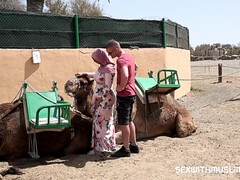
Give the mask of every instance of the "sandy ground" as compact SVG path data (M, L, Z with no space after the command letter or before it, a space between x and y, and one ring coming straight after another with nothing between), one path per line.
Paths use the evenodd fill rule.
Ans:
M129 158L110 159L105 157L82 155L70 155L59 159L55 159L51 157L41 158L38 160L30 159L22 159L6 162L0 162L0 172L12 166L19 168L24 174L22 175L8 175L1 178L6 179L37 179L41 180L56 179L84 179L147 179L151 180L156 179L234 179L240 179L240 150L239 146L240 142L240 131L239 126L240 122L240 75L239 71L240 63L239 59L229 61L204 61L192 62L192 84L193 90L178 101L190 111L195 123L198 127L197 131L192 135L186 138L174 138L163 136L139 142L141 149L141 154L134 154ZM217 83L217 63L223 63L223 83Z

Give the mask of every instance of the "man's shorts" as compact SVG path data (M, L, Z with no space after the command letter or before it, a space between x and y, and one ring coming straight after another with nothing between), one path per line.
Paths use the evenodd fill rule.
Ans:
M117 111L118 125L128 125L132 120L132 113L133 105L135 101L135 96L122 97L118 96L117 97Z

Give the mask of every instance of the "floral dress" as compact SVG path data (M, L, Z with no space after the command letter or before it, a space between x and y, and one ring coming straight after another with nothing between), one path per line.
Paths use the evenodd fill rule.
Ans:
M115 131L113 119L113 106L115 103L116 97L114 92L113 91L112 86L115 73L107 73L99 72L97 71L94 76L95 82L96 80L96 85L93 96L92 101L93 126L92 133L92 147L95 151L102 152L111 152L115 150Z

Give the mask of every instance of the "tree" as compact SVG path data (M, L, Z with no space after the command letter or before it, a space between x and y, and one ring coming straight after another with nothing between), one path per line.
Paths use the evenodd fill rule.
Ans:
M65 15L69 14L68 8L66 7L68 7L67 4L66 4L61 0L46 0L45 4L48 8L49 9L48 12L52 13Z
M96 2L95 0L92 4L87 0L71 0L70 3L71 8L71 12L74 14L78 14L80 16L102 16L102 10Z
M224 44L216 43L211 45L207 44L198 45L195 49L194 51L190 48L191 55L196 56L214 56L214 53L218 52L218 56L223 56L240 55L240 42L238 45Z
M209 56L209 54L208 50L211 49L211 45L209 44L203 44L201 45L196 47L194 53L195 56Z
M45 0L27 0L27 11L34 12L42 12L43 10ZM92 4L90 3L86 0L82 0L84 2L88 2L84 4L86 4L86 8L87 6L89 10L90 9L93 14L95 14L97 11L98 13L99 9L102 11L96 3L96 1L91 5L94 7L90 8L88 6L88 4ZM76 0L75 0L76 2L79 1L80 4L81 0ZM110 3L110 0L107 1ZM86 14L88 13L84 13L82 14ZM74 11L76 10L75 8ZM85 11L80 11L83 12ZM79 3L75 3L77 4ZM94 13L92 12L96 12Z
M190 54L193 55L194 51L193 47L190 45L189 51L190 49Z
M0 3L0 9L5 9L20 10L25 10L25 8L23 4L21 4L20 0L1 0Z
M238 46L234 45L233 47L232 45L232 54L235 55L240 55L240 48Z
M34 12L42 12L43 10L44 3L45 1L47 8L48 6L48 12L52 13L63 14L63 15L70 14L77 14L80 16L101 16L102 14L102 10L99 6L95 0L93 3L88 2L90 1L88 0L71 0L69 4L70 8L71 9L68 9L68 5L63 1L65 0L27 0L27 11ZM109 0L107 1L110 2Z
M232 49L232 45L230 44L223 44L222 47L226 49Z
M27 11L34 12L42 12L43 11L44 1L45 0L27 0Z

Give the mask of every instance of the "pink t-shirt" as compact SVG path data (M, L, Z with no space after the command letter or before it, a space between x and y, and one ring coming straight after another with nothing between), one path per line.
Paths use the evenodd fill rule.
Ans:
M125 89L119 92L118 90L117 92L117 96L125 97L128 96L132 96L136 95L135 90L135 73L136 75L135 68L135 61L131 55L127 53L122 53L122 54L117 60L117 84L120 84L121 80L121 71L122 67L127 66L129 74L127 86L126 84Z

